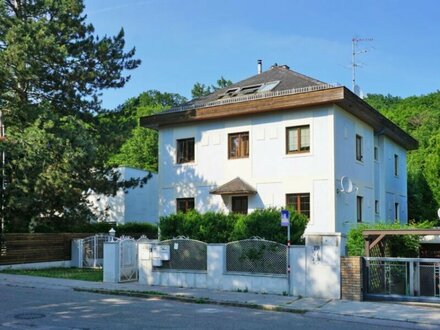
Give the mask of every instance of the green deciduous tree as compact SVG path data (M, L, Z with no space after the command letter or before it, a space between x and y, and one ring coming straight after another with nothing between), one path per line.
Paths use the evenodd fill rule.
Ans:
M408 133L418 140L419 144L419 149L408 153L408 205L409 217L418 221L437 218L436 211L440 206L440 185L439 181L440 173L440 91L426 95L404 98L394 97L390 95L370 94L365 100L387 117L398 125Z
M96 116L101 111L99 96L103 89L123 87L130 77L123 72L136 68L141 61L133 59L135 50L124 51L124 33L123 29L115 36L96 37L92 25L85 21L83 0L0 0L0 107L6 129L7 139L0 143L1 151L6 151L7 161L4 167L6 188L3 192L2 216L10 228L26 230L31 223L49 223L56 225L86 220L90 214L85 204L85 192L89 187L97 191L109 192L115 187L108 184L109 175L113 177L105 167L106 141L100 133L100 126Z
M217 80L216 85L208 85L202 84L198 82L195 83L191 92L193 98L197 98L201 97L206 96L218 90L229 86L232 85L232 81L226 79L222 76Z
M112 166L127 166L134 167L156 172L158 168L158 138L157 131L145 128L139 126L139 117L146 116L160 112L166 109L180 105L187 100L178 94L170 93L162 93L155 90L151 90L141 93L138 97L130 99L127 101L115 111L100 116L100 120L106 132L106 138L111 140L112 147L108 149L108 164Z

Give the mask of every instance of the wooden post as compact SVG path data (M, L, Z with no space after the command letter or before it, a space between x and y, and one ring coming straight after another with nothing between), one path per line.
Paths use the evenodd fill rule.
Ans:
M364 250L365 257L369 258L367 257L369 257L370 245L370 241L369 237L364 237L365 243L365 252Z

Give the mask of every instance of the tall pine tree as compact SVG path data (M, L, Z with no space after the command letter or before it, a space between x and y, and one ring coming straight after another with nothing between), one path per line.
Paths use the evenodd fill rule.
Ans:
M124 33L123 29L115 36L96 37L93 25L86 23L83 0L0 0L0 104L7 137L0 144L1 150L7 155L3 171L6 185L2 195L2 217L10 230L28 230L33 225L57 228L87 220L90 214L85 203L86 192L90 188L99 192L108 192L116 187L108 185L109 171L105 166L105 139L100 138L99 122L96 115L101 112L99 96L103 89L123 87L130 77L123 72L137 68L141 61L134 59L135 49L125 51Z

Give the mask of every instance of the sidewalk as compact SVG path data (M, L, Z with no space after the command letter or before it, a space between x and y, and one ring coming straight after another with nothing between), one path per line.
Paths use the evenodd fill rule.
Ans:
M203 289L192 289L142 285L137 283L125 283L121 284L111 283L103 283L29 276L0 274L0 286L13 286L67 290L74 290L152 298L180 300L190 302L226 305L296 313L305 313L310 316L334 319L340 319L347 316L360 318L366 320L384 320L398 322L406 322L408 326L419 326L429 328L440 328L440 306L432 305L426 306L399 303L371 302L359 302L310 298L290 297L278 295L219 291Z

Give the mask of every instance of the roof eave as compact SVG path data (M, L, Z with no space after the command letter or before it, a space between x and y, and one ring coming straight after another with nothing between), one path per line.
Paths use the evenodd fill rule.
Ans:
M258 192L254 191L238 191L240 190L232 191L221 191L213 190L208 193L215 195L254 195Z
M202 107L184 111L161 113L145 117L141 117L140 122L141 126L148 128L157 129L161 127L177 125L187 123L204 120L210 120L228 117L243 116L251 114L270 112L315 106L325 104L332 104L343 98L343 87L335 87L326 89L283 96L278 96L267 98L207 107Z
M418 148L418 142L403 130L373 108L360 98L345 87L335 87L321 90L290 95L273 97L248 101L193 109L184 111L180 111L157 114L146 117L141 117L140 122L141 126L148 128L157 129L168 126L172 126L206 120L211 120L229 117L245 116L253 114L296 109L297 108L307 108L327 104L334 104L339 106L345 110L373 127L376 134L384 134L407 150L414 150Z
M418 141L411 136L379 112L369 105L369 104L345 87L344 88L344 95L343 99L336 102L337 105L373 127L376 134L384 134L407 150L414 150L418 148Z

